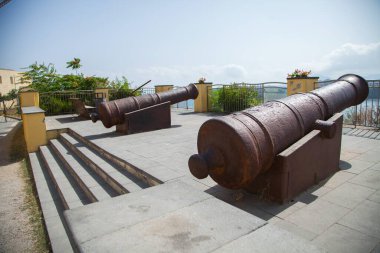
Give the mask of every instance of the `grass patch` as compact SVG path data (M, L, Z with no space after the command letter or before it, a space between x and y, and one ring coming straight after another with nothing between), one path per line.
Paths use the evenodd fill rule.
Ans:
M29 217L29 221L32 227L33 231L32 237L34 241L34 247L33 252L42 252L40 253L50 252L49 240L47 235L43 221L43 217L37 198L36 190L34 186L33 178L31 169L29 165L26 161L26 159L24 159L20 162L21 166L22 176L25 183L24 189L25 195L23 209L28 211Z

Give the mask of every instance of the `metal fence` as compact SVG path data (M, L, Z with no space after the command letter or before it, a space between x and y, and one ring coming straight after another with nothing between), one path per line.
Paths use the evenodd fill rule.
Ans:
M109 99L110 101L118 99L120 99L132 96L138 96L146 94L151 94L155 93L155 88L147 87L149 88L143 88L139 90L138 90L133 93L134 90L130 89L131 90L118 90L110 89L109 92Z
M250 84L246 83L224 84L217 84L208 87L207 95L208 111L228 113L243 110L252 106L261 104L268 101L284 98L287 94L286 82L266 82L264 83ZM369 95L367 99L359 105L351 107L343 111L344 117L344 124L358 126L375 127L380 129L380 80L367 80L369 87ZM95 93L91 90L84 90L80 91L71 91L49 92L40 94L40 107L46 111L46 115L69 114L75 112L70 100L72 98L80 98L87 105L95 106L95 98L103 98L103 93ZM127 97L131 95L129 91L120 91L110 90L109 95L111 100L123 98ZM172 108L194 109L194 100L188 100L172 105ZM155 93L155 88L149 87L138 91L133 95L138 95L151 94ZM336 81L336 79L313 83L316 88L328 85ZM180 87L174 87L175 90Z
M178 104L174 104L170 107L175 108L185 109L189 110L194 109L194 100L192 99L188 100L187 100L177 103ZM183 88L179 86L175 86L174 88L173 86L173 90L180 88Z
M71 101L72 98L78 98L82 100L86 105L95 106L95 100L104 97L104 93L96 93L92 90L81 90L79 91L66 91L50 92L40 93L40 107L45 111L47 116L53 115L66 114L70 114L75 113L75 111ZM109 101L124 98L131 96L136 96L155 93L155 87L147 87L139 90L132 94L132 90L109 90ZM193 109L194 107L194 100L188 100L172 105L172 108ZM180 87L174 87L175 89Z
M266 82L264 83L251 84L245 83L238 83L226 85L222 84L209 86L207 91L208 105L208 111L229 113L237 111L243 110L250 107L261 104L268 101L282 98L286 96L286 83L282 82Z
M40 108L44 110L47 116L52 115L66 114L70 114L74 113L74 108L72 104L71 99L78 98L82 100L86 105L95 106L95 100L103 98L103 93L96 93L92 90L80 90L78 91L68 91L50 92L40 93Z
M362 103L356 106L353 106L343 111L344 119L344 124L350 125L359 126L371 127L380 128L380 80L367 80L369 87L369 94L366 100ZM329 81L316 82L314 87L323 87L329 85L337 80L327 80Z

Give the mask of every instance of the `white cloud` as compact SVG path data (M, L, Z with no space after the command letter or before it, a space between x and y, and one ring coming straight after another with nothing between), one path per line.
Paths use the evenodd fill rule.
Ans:
M247 76L247 70L243 66L234 64L228 64L226 65L212 65L192 66L188 67L180 66L169 66L171 67L163 66L159 66L144 68L140 68L133 71L132 76L140 77L145 76L151 79L156 83L168 83L178 85L184 85L190 83L195 82L201 77L205 77L206 81L210 81L216 83L225 83L243 81Z
M354 73L360 75L364 77L369 76L373 76L377 75L380 76L380 42L375 43L365 44L360 44L346 43L324 56L318 61L308 64L312 67L313 72L319 75L328 76L332 78L337 78L341 75L349 73Z

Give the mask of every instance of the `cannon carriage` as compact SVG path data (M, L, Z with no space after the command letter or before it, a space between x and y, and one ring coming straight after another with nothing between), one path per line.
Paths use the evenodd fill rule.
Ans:
M189 169L194 176L201 179L210 175L219 185L232 189L244 189L264 195L269 199L284 202L289 200L304 190L326 178L338 170L340 152L343 117L339 112L351 106L361 104L368 95L368 84L362 77L350 74L340 77L334 84L306 93L300 93L278 100L270 101L261 105L228 115L211 119L205 122L198 131L198 154L192 155L189 159Z

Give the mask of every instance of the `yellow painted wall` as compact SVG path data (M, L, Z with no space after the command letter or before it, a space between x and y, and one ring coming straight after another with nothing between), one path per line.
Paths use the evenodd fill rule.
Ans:
M198 89L199 94L197 98L194 101L194 112L207 112L208 110L208 91L212 85L212 83L207 83L201 84L197 83L199 84L195 84Z
M315 89L315 82L317 82L319 78L317 77L311 77L309 78L288 78L287 81L287 96L300 92L308 92Z
M24 92L20 92L20 106L23 107L34 106L39 107L39 93L35 91L28 91Z
M96 88L95 91L95 93L103 93L103 98L105 98L107 102L108 100L109 102L109 89L107 88Z
M155 93L158 93L168 91L173 90L173 85L158 85L156 86L155 87Z
M44 112L41 112L37 113L32 113L28 114L22 113L24 136L26 143L28 153L32 152L36 152L41 145L46 145L47 143L46 129L45 118L45 114Z

